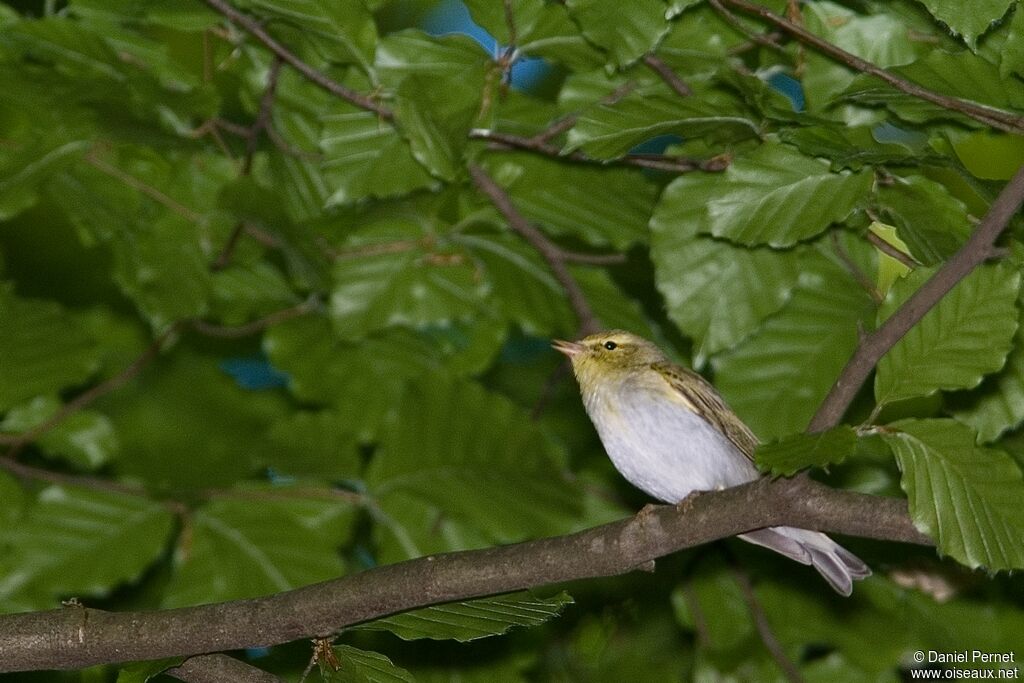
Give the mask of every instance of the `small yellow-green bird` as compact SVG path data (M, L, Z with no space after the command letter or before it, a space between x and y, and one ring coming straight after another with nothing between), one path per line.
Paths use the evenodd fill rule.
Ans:
M694 372L670 362L658 346L632 333L615 330L595 334L576 342L556 340L552 346L569 357L582 394L584 405L615 468L632 484L662 502L677 503L693 492L733 487L760 477L751 457L759 440L707 381ZM865 563L822 533L791 527L771 527L739 535L743 540L765 547L803 564L813 566L837 592L847 597L852 591L852 581L872 574Z

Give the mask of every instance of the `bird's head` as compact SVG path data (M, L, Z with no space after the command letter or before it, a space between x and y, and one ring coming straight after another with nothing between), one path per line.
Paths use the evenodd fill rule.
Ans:
M626 331L613 330L596 333L576 342L556 340L552 344L555 349L564 354L570 359L576 377L584 391L591 389L603 382L613 382L620 381L641 369L647 368L653 363L666 361L667 357L658 347L648 340Z

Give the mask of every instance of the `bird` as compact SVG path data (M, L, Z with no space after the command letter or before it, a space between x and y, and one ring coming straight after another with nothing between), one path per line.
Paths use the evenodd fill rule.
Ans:
M553 340L552 346L570 359L586 411L613 465L626 480L655 499L668 503L679 503L693 492L718 490L754 481L761 476L752 459L759 440L708 381L693 371L672 362L656 344L628 331L613 330L595 333L578 341ZM817 570L833 589L845 597L851 595L854 581L872 574L865 562L821 532L778 525L738 535L745 541L762 546Z

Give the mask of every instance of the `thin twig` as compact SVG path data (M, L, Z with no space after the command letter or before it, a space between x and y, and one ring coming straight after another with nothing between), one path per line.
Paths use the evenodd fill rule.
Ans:
M546 143L575 126L581 114L575 112L558 119L545 129L530 139L532 142L540 144ZM635 81L630 80L617 87L610 93L597 102L600 105L612 106L632 92L638 86Z
M738 32L746 36L751 43L765 47L786 54L784 48L773 39L772 34L760 34L753 31L746 26L738 17L723 6L720 0L707 0L712 8L732 27Z
M268 72L266 85L262 94L256 116L252 124L245 131L245 139L246 147L240 174L243 178L250 175L255 154L257 150L261 134L271 126L277 87L280 71L283 65L282 59L275 55ZM246 221L238 221L212 265L213 270L222 270L228 265L239 240L246 227Z
M553 274L565 292L571 307L576 314L581 334L592 334L600 329L600 325L582 289L567 268L562 251L516 209L509 196L479 165L471 164L469 170L474 183L490 200L507 221L510 227L534 247L547 263Z
M868 241L880 251L896 260L911 269L917 268L921 265L915 258L904 252L888 242L881 237L870 230L867 230L866 234Z
M274 38L253 18L239 11L224 0L204 0L204 2L236 25L248 32L280 58L298 71L309 80L328 92L362 109L376 113L381 118L390 122L394 117L393 111L370 97L357 92L337 82L302 60Z
M965 244L926 282L876 330L864 336L809 424L808 432L820 432L836 426L879 360L957 284L976 268L997 253L994 244L1024 202L1024 165L1002 190Z
M881 303L884 297L875 285L853 260L845 248L839 240L839 232L834 230L830 232L830 237L833 249L837 256L845 267L874 301L876 305Z
M544 384L542 391L530 413L530 417L532 421L536 421L540 419L554 396L556 390L563 380L569 375L571 364L567 359L562 359L549 374Z
M512 0L503 0L503 6L506 26L509 33L509 46L512 47L516 46L518 42L517 37L517 31L515 23L512 2Z
M612 265L626 263L628 260L628 255L619 253L603 254L592 254L569 251L562 249L562 258L567 262L590 265Z
M778 640L763 608L755 593L748 576L740 567L733 565L731 569L736 582L740 589L761 639L769 653L790 683L803 683L804 679L796 665L787 655Z
M579 151L564 153L560 148L537 139L482 129L472 129L469 138L489 141L500 149L519 149L533 152L558 159L585 164L605 166L611 165L630 166L675 173L684 173L699 170L715 172L724 170L728 165L728 158L722 155L706 160L697 160L680 157L664 155L628 154L617 159L603 160L592 158Z
M662 60L652 53L647 53L642 58L643 63L655 73L675 92L682 97L688 97L692 95L692 90L685 81L681 78Z
M175 200L156 188L110 164L98 157L97 151L94 147L82 159L102 172L119 180L130 187L139 191L193 223L200 223L203 218L202 214L195 211Z
M433 243L433 239L429 237L424 238L395 240L396 241L374 243L339 249L328 244L326 240L320 240L322 248L329 258L333 260L348 260L380 255L400 253L420 248L428 248Z
M1011 113L935 92L898 76L887 70L844 50L764 7L745 0L709 0L716 9L723 3L757 16L827 56L854 69L874 76L900 91L949 110L958 112L996 129L1018 134L1024 133L1024 119Z
M138 496L148 496L148 492L141 487L134 486L103 478L57 472L42 468L24 464L6 455L0 458L0 468L24 480L42 481L47 483L87 488L93 490Z
M283 62L279 56L275 56L269 67L265 89L261 98L255 119L247 131L246 140L246 152L242 172L243 176L250 174L254 156L257 150L260 136L271 124L279 77Z
M731 56L737 56L745 53L762 45L762 43L753 40L749 40L731 47L726 52ZM780 32L773 31L763 35L763 38L771 42L774 45L785 36Z
M99 398L119 388L136 376L151 362L155 359L167 341L180 330L182 323L178 322L172 324L152 341L150 345L127 367L119 373L83 392L67 403L51 416L35 427L12 438L5 435L4 439L11 445L5 456L12 459L27 445L69 417L92 403Z
M314 297L297 305L274 312L264 317L239 326L226 326L210 323L200 320L191 321L190 326L199 333L208 336L231 339L242 338L256 334L284 321L299 317L317 309L320 305L318 299Z
M691 580L687 579L680 586L681 595L693 622L696 635L697 647L706 648L711 645L710 632L707 623L706 617L693 588Z

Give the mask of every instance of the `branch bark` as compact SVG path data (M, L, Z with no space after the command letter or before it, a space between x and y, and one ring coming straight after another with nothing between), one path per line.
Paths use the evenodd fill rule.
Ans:
M533 246L548 264L553 274L565 292L578 321L580 333L584 336L596 332L600 329L600 324L579 284L568 269L565 254L526 218L517 210L508 194L479 165L471 164L469 170L473 182L490 200L508 222L511 228Z
M1007 112L958 98L941 94L902 78L827 41L796 24L760 5L744 0L714 0L712 4L730 6L758 17L825 55L858 71L872 75L900 91L952 111L958 112L996 129L1017 134L1024 133L1024 118Z
M625 574L677 551L766 526L789 525L828 532L918 544L932 543L912 526L904 500L837 490L805 479L757 481L740 487L692 496L677 506L659 506L630 518L572 534L506 546L428 556L265 597L163 611L114 613L80 607L0 616L0 673L49 669L73 669L98 664L270 646L302 638L327 637L348 626L416 608L576 580Z
M919 289L877 329L864 337L812 419L808 427L809 432L824 431L837 425L866 379L880 359L958 283L979 265L994 255L995 242L1024 202L1024 165L1003 189L966 243Z
M210 7L234 24L249 33L281 59L297 70L309 80L328 92L358 107L375 113L383 119L390 121L395 117L393 111L370 97L357 92L332 79L322 72L312 67L271 36L255 19L237 10L229 3L224 0L204 0Z

